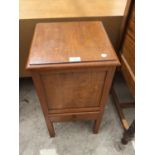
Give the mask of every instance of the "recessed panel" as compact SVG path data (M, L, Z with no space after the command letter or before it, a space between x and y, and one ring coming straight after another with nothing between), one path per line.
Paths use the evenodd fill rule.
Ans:
M106 75L106 71L102 69L92 69L80 70L81 69L74 71L68 71L70 70L65 71L53 72L47 74L45 73L42 74L41 77L43 84L47 102L49 110L50 109L74 108L93 107L97 107L99 106L103 87Z

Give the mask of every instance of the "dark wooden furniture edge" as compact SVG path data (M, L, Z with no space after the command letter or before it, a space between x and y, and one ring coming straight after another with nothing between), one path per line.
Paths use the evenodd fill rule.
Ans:
M132 140L134 138L135 132L135 119L127 130L126 129L121 140L122 144L127 145L125 144L129 144L127 143Z
M119 49L120 52L124 41L125 34L127 30L127 24L128 24L132 9L133 6L135 2L135 0L128 0L126 6L124 14L124 16L121 28L119 42L118 41ZM126 105L122 104L120 104L117 96L113 87L112 85L111 93L115 104L118 111L119 116L121 121L121 123L124 129L127 129L128 128L128 124L123 113L122 108L133 107L134 105L134 103L127 103ZM116 70L118 71L125 70L122 67L126 66L128 69L130 73L130 75L128 74L125 76L132 76L133 81L131 82L130 82L132 87L133 86L135 81L134 80L134 76L130 68L126 62L126 61L122 54L120 53L118 53L118 57L121 63L121 67L118 67L120 68ZM132 92L131 92L132 94L134 93Z

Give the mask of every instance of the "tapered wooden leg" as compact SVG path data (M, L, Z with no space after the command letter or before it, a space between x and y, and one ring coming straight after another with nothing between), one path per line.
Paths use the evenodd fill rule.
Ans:
M126 145L127 143L133 139L135 132L135 121L133 121L129 128L126 130L125 131L123 135L122 141L121 139L122 144Z
M46 123L50 136L50 137L54 137L55 135L54 127L52 122L48 119L46 119Z
M93 133L96 134L98 133L101 122L101 117L96 120L95 121L93 127Z

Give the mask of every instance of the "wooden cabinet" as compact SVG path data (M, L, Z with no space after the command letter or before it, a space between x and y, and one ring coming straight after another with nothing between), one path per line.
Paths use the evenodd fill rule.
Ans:
M134 95L135 97L135 1L133 0L128 0L127 6L125 10L125 14L122 25L123 30L122 28L121 38L120 51L119 55L121 63L121 72L123 75L124 79L122 78L121 74L118 74L118 78L117 76L116 79L115 83L120 83L121 80L121 84L124 85L126 85L122 83L127 83L127 85L133 97L134 98L130 97L129 100L124 102L121 101L119 93L119 89L117 89L113 84L112 90L112 94L120 119L122 125L125 130L125 136L123 140L124 141L126 140L126 133L128 133L128 130L129 126L124 114L123 109L126 108L130 108L135 106ZM134 134L132 133L128 135L127 136L128 137L130 137ZM133 121L132 126L134 126L134 122ZM125 78L125 82L122 81L124 81ZM130 92L129 95L130 96Z
M122 21L127 0L19 0L19 75L21 78L24 77L31 77L31 76L30 72L25 70L25 67L31 42L32 41L32 37L34 33L34 29L37 23L58 22L58 21L62 22L73 21L94 21L99 20L103 21L104 24L112 43L115 48L117 48L119 37L120 32L120 28Z
M98 132L101 119L107 99L116 66L119 65L119 62L105 31L105 30L101 22L90 22L67 22L47 23L37 24L34 35L31 47L27 64L27 69L31 72L36 89L45 118L50 135L54 136L53 122L59 121L82 120L95 120L93 129L94 133Z
M134 2L131 6L131 9L129 15L129 19L128 19L126 28L123 40L123 42L121 50L121 59L122 71L124 76L126 80L130 90L133 96L135 95L135 7Z

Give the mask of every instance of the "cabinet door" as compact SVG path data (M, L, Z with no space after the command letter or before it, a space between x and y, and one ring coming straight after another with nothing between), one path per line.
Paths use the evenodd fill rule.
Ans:
M54 110L55 109L59 109L78 108L99 107L100 105L100 101L102 96L104 84L107 72L108 71L106 69L96 68L93 69L83 69L54 71L50 71L41 73L41 79L44 90L44 91L46 98L48 109Z

